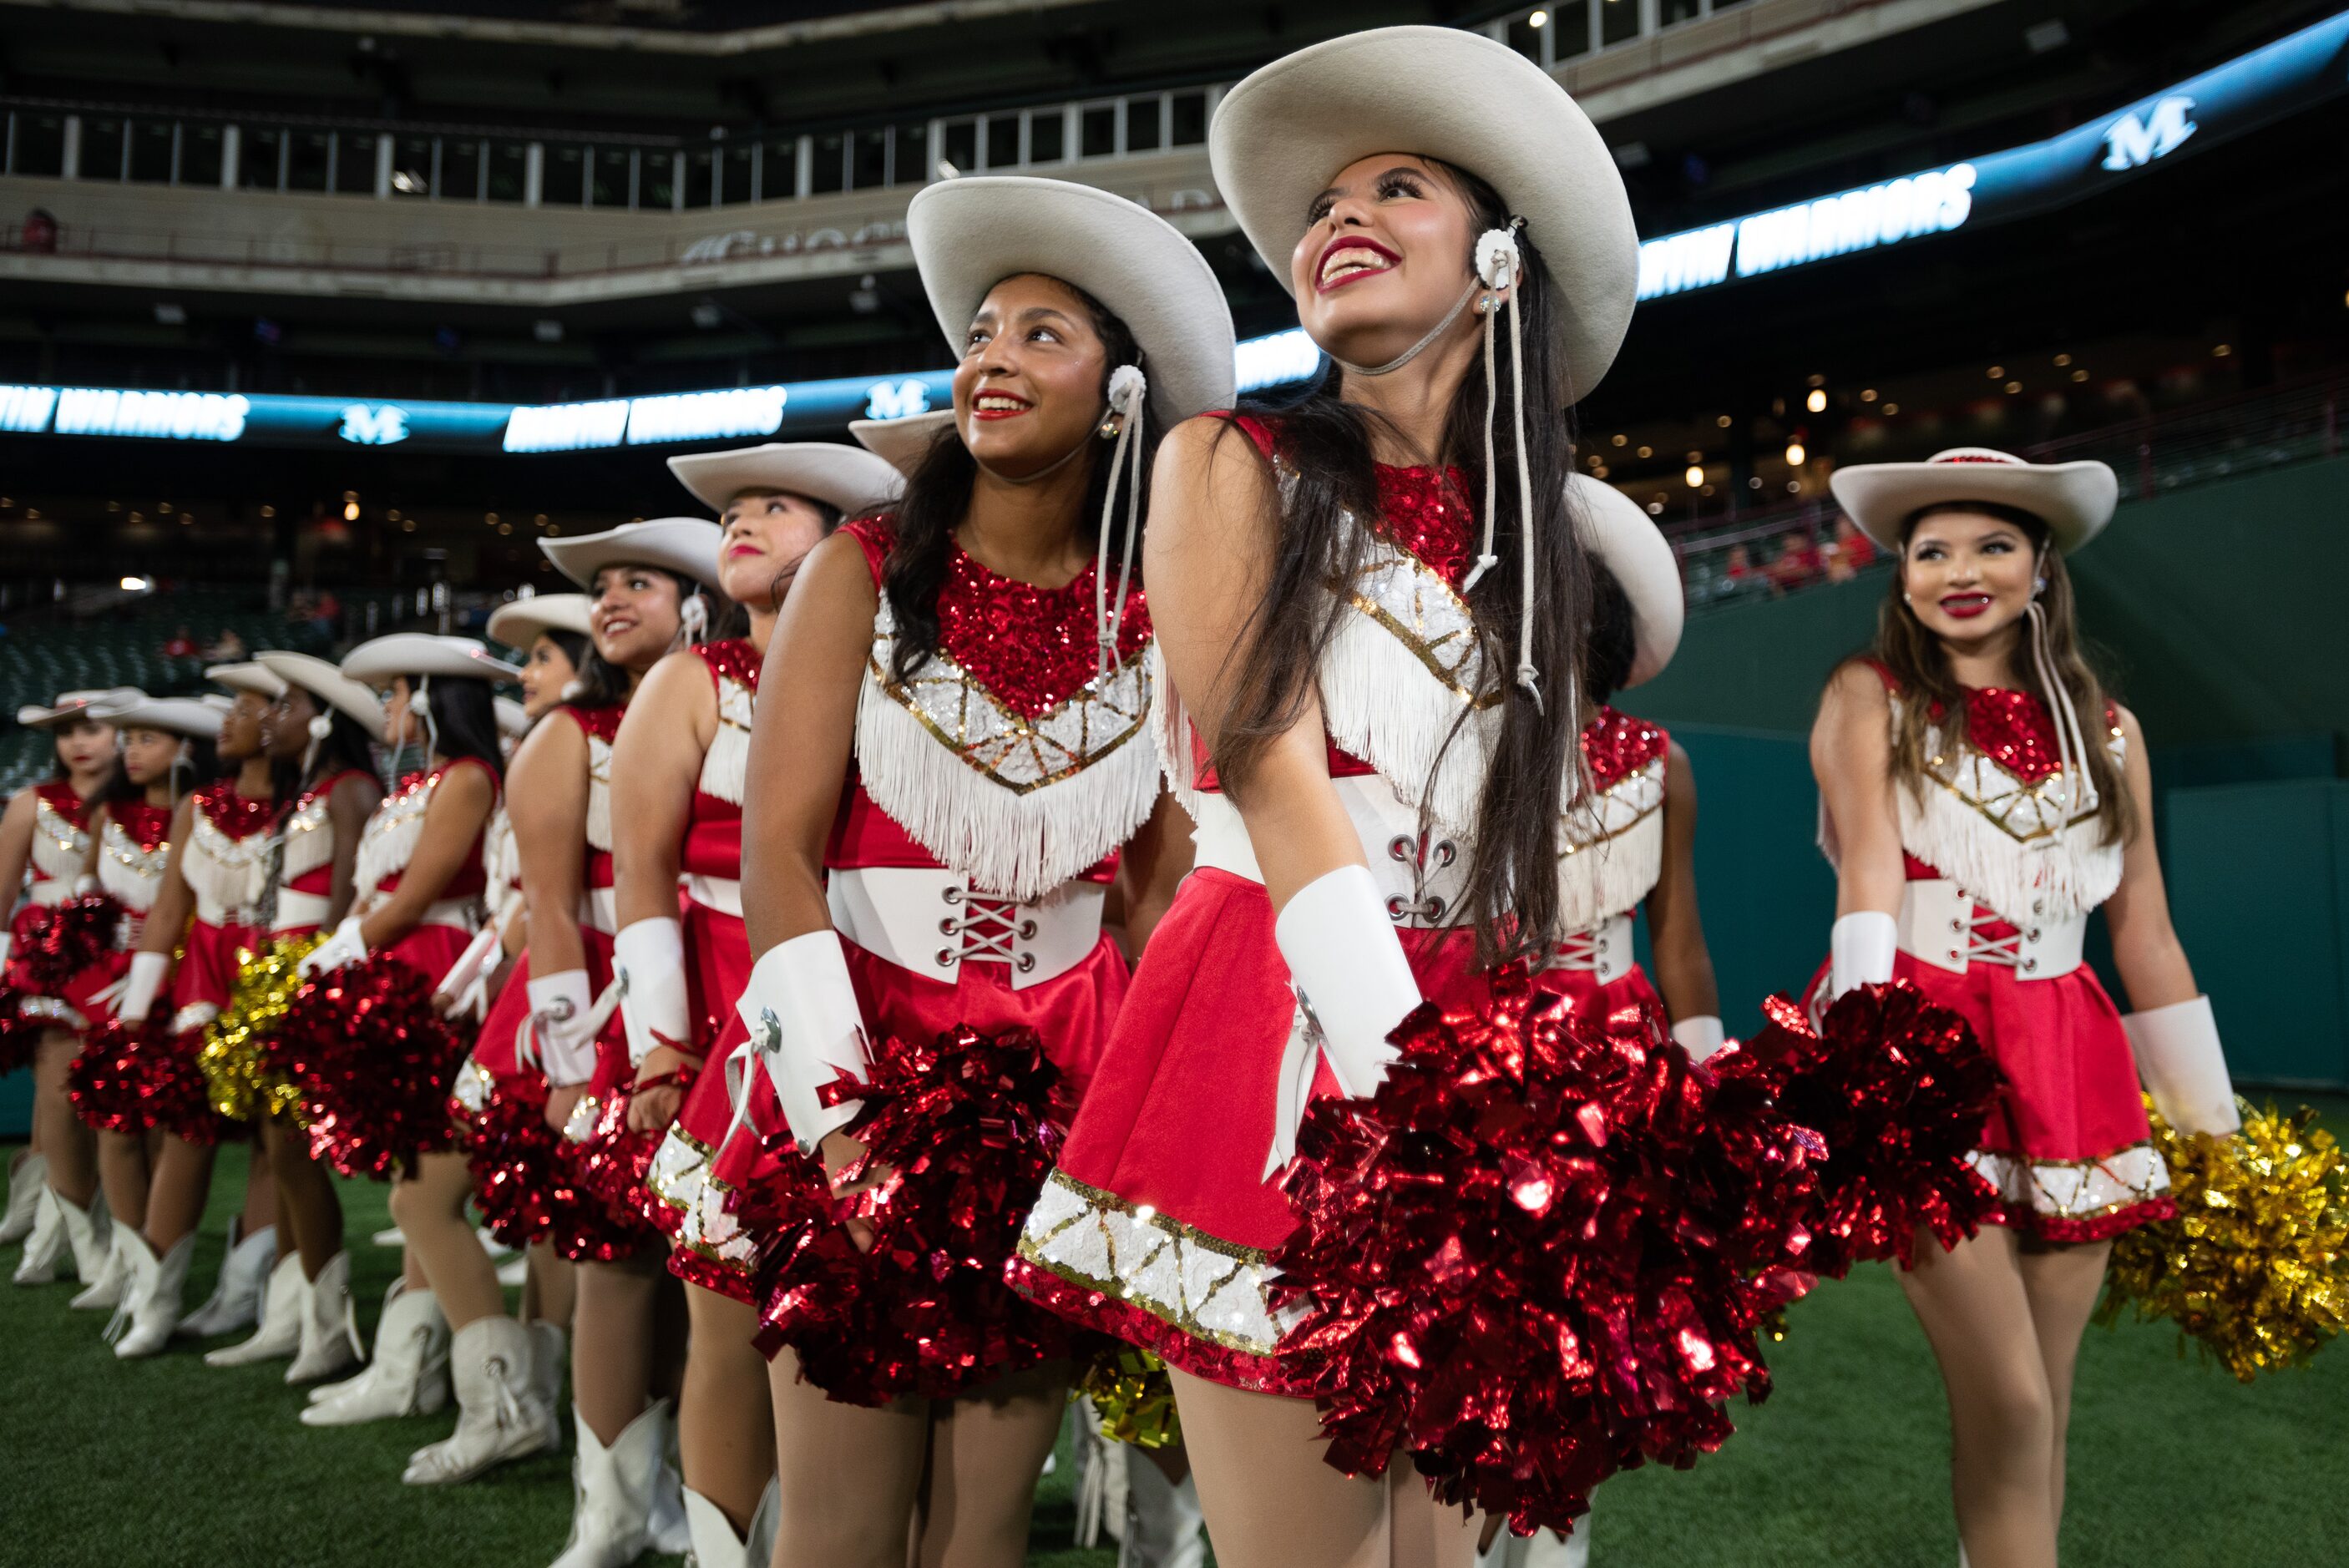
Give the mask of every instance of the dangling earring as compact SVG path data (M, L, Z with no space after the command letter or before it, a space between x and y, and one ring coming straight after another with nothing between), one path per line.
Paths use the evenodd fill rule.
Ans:
M1118 416L1112 413L1102 420L1097 428L1097 434L1103 441L1112 441L1117 438L1121 428L1121 421Z
M2044 576L2039 576L2034 579L2033 593L2034 598L2044 595L2048 586L2048 580Z

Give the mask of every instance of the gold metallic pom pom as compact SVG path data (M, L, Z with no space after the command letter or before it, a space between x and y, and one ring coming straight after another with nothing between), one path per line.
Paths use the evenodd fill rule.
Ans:
M277 1118L297 1111L301 1095L289 1079L268 1065L265 1046L304 981L297 965L326 939L325 934L277 940L260 954L240 952L241 966L228 1005L206 1029L200 1057L212 1104L222 1116L247 1121L257 1114Z
M2154 1114L2154 1142L2169 1167L2178 1219L2127 1232L2116 1241L2097 1321L2108 1326L2128 1310L2140 1320L2168 1319L2179 1326L2181 1357L2189 1338L2243 1383L2262 1372L2301 1365L2349 1324L2349 1170L2332 1134L2316 1126L2312 1109L2290 1116L2244 1106L2241 1130L2230 1136L2181 1135Z
M1078 1390L1091 1398L1100 1419L1103 1437L1148 1449L1176 1446L1183 1440L1172 1383L1164 1363L1152 1353L1120 1344L1097 1355L1078 1382Z

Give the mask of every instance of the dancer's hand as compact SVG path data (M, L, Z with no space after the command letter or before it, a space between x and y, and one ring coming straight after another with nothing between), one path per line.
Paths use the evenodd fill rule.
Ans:
M821 1140L820 1152L829 1185L835 1198L843 1198L878 1187L895 1173L890 1167L867 1165L854 1180L843 1181L841 1175L866 1154L866 1146L843 1130L834 1130ZM876 1235L870 1221L853 1214L843 1222L854 1243L863 1252L870 1252Z
M673 1047L659 1047L650 1051L639 1066L636 1083L644 1086L631 1093L626 1114L627 1127L637 1135L664 1132L676 1119L681 1109L684 1092L674 1080L678 1070L691 1064L692 1058Z
M585 1082L568 1085L550 1085L544 1113L545 1123L558 1134L564 1131L575 1108L588 1087Z

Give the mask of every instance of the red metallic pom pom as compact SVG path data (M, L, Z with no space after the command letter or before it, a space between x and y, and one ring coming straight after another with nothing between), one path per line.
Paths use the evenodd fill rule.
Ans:
M31 912L11 953L12 978L22 988L36 995L57 995L71 981L111 956L126 911L119 902L105 893L94 893Z
M544 1239L571 1262L609 1263L633 1255L646 1243L641 1225L622 1220L581 1178L574 1149L545 1123L546 1089L543 1081L528 1074L500 1080L477 1113L452 1105L460 1113L460 1138L466 1147L475 1202L493 1235L516 1249Z
M666 1205L657 1201L647 1187L647 1177L667 1129L641 1133L629 1128L627 1119L631 1099L639 1086L623 1081L606 1093L592 1130L574 1153L580 1185L614 1215L624 1219L637 1246L671 1229ZM682 1091L690 1088L698 1069L687 1063L664 1081ZM647 1081L643 1088L657 1087L657 1081Z
M20 990L0 980L0 1075L32 1066L43 1028L39 1022L23 1017L20 1008L26 997Z
M93 1130L136 1135L146 1131L145 1105L140 1090L140 1044L138 1034L112 1017L86 1032L83 1049L68 1068L68 1094L78 1119Z
M1063 1138L1061 1076L1032 1029L990 1035L964 1026L920 1045L891 1040L864 1084L843 1075L823 1091L827 1103L860 1102L864 1110L849 1130L868 1152L842 1174L843 1182L875 1174L873 1188L834 1198L817 1162L800 1156L780 1133L780 1172L737 1196L738 1215L765 1244L757 1281L762 1322L758 1342L770 1357L788 1344L806 1377L837 1401L875 1407L904 1396L948 1398L995 1377L1072 1354L1076 1330L1014 1293L1003 1277L1022 1222L1054 1161ZM872 1226L872 1248L860 1252L843 1222L853 1217Z
M1815 1029L1801 1006L1782 996L1764 1004L1770 1023L1758 1037L1709 1063L1724 1081L1761 1085L1783 1114L1823 1134L1828 1156L1818 1167L1818 1207L1811 1218L1813 1267L1838 1278L1858 1263L1897 1258L1903 1268L1913 1266L1916 1233L1928 1228L1945 1249L1971 1235L1997 1206L1997 1192L1967 1161L2000 1095L2003 1076L1959 1014L1931 1002L1907 982L1856 987L1826 1009L1823 1029Z
M1280 1348L1311 1379L1333 1465L1350 1473L1379 1474L1401 1448L1441 1500L1506 1516L1515 1532L1568 1528L1605 1477L1651 1460L1684 1467L1731 1435L1724 1402L1769 1391L1757 1326L1810 1283L1803 1265L1817 1140L1744 1085L1725 1093L1672 1042L1652 1007L1624 1007L1598 1027L1576 1025L1562 1000L1533 992L1521 968L1495 974L1489 1004L1477 1015L1418 1010L1392 1037L1402 1054L1371 1102L1323 1099L1310 1107L1283 1185L1299 1227L1277 1253L1276 1305L1296 1315Z
M446 1109L451 1078L465 1051L431 1006L432 980L399 958L380 953L313 978L295 995L265 1052L300 1092L313 1155L344 1175L386 1179L426 1152L452 1148L454 1134Z

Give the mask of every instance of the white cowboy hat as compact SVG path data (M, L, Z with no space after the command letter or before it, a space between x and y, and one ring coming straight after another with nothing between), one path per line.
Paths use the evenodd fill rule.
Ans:
M954 430L956 416L951 408L888 420L870 419L852 420L848 427L851 437L908 478L926 459L939 438Z
M1681 573L1672 549L1643 508L1616 489L1587 475L1569 475L1569 490L1577 504L1584 542L1608 568L1622 588L1633 612L1635 652L1631 670L1622 686L1637 686L1661 673L1674 655L1683 629L1685 610Z
M222 694L206 692L195 699L224 717L233 709L233 699Z
M210 666L204 672L206 678L237 692L250 692L273 701L285 693L285 684L284 678L258 662L238 662Z
M1171 224L1131 201L1089 186L1033 177L972 176L928 185L915 194L906 211L906 236L936 317L949 345L960 345L988 292L1007 276L1040 273L1082 290L1124 323L1141 349L1150 416L1161 430L1199 413L1229 407L1235 395L1234 329L1223 290L1198 248Z
M523 704L512 698L501 696L492 698L493 712L498 729L507 739L518 739L532 727L533 722Z
M1988 448L1956 448L1941 451L1925 461L1854 465L1836 469L1829 478L1832 494L1864 534L1889 552L1899 552L1906 521L1924 508L1945 503L1981 502L2019 509L2039 517L2047 526L2051 543L2068 555L2090 542L2110 521L2117 501L2117 480L2109 466L2095 459L2041 465Z
M1405 25L1360 32L1307 47L1258 69L1224 95L1209 131L1214 182L1277 282L1289 287L1291 254L1309 226L1308 210L1338 170L1375 153L1403 153L1443 160L1475 174L1495 189L1550 270L1554 344L1568 378L1568 399L1587 397L1610 367L1630 320L1638 289L1638 237L1619 167L1588 116L1542 68L1493 38L1448 27Z
M768 443L755 447L669 457L667 465L687 490L714 511L722 513L737 496L750 490L787 492L827 504L850 518L895 500L904 486L897 471L868 452L833 441Z
M561 573L584 588L592 590L595 573L605 565L628 564L659 568L688 578L715 592L722 592L719 581L719 560L722 533L717 523L699 518L667 517L628 523L596 534L540 540L540 547Z
M142 694L127 700L93 705L93 715L119 728L148 728L185 738L217 738L222 725L222 712L200 699L148 697Z
M361 644L346 655L341 664L342 674L374 686L388 686L396 676L475 678L507 683L520 678L521 667L498 660L480 639L409 633L382 635Z
M381 742L387 732L387 722L380 699L373 688L344 674L328 661L301 653L283 651L261 651L256 659L285 682L288 688L298 688L353 718L371 738Z
M144 692L129 686L67 691L58 695L55 707L30 704L17 708L16 722L25 727L47 729L85 717L108 722L91 709L108 702L124 703L144 699Z
M592 635L590 618L594 600L583 593L533 594L500 606L489 617L485 630L490 640L518 650L527 651L541 634L550 631L564 632L585 637Z

